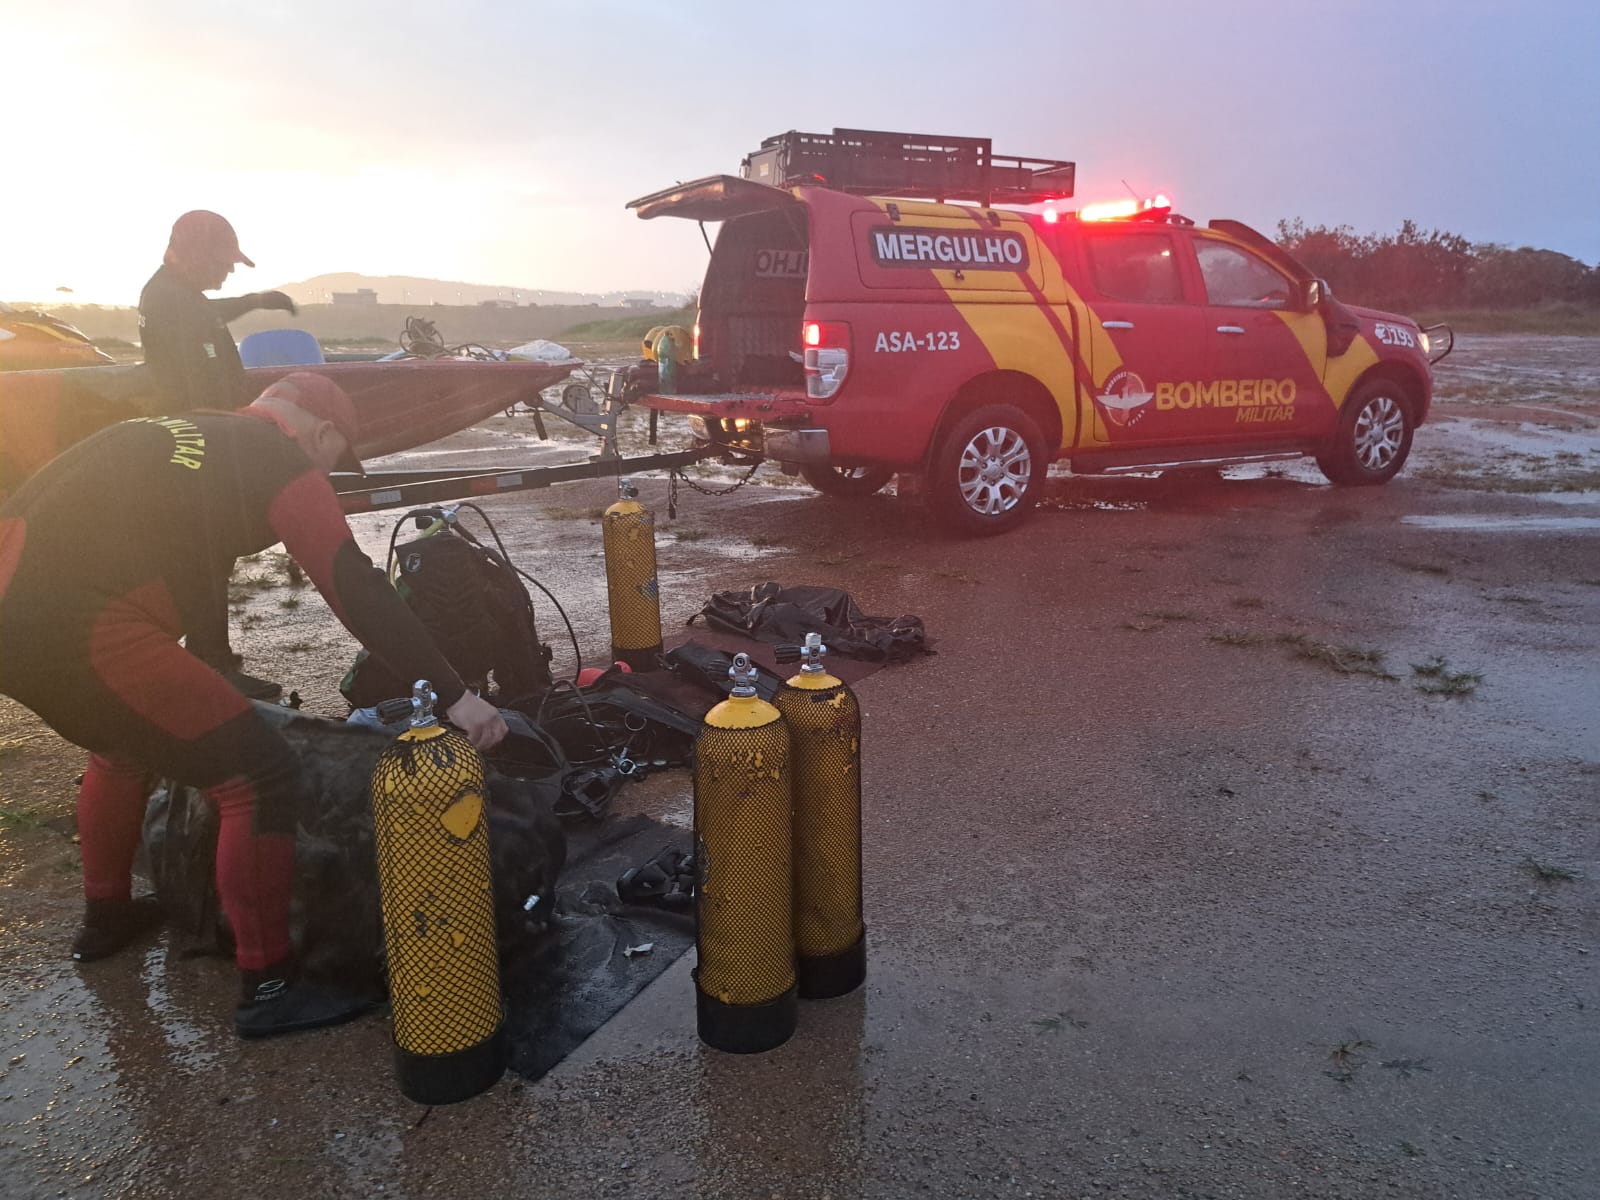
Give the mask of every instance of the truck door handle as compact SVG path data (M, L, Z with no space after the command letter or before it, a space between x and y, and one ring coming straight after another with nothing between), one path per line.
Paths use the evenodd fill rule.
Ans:
M1103 329L1112 330L1130 330L1134 328L1133 322L1116 320L1117 321L1102 321Z
M1243 327L1232 325L1221 325L1217 327L1217 332L1230 335L1244 335L1246 331Z

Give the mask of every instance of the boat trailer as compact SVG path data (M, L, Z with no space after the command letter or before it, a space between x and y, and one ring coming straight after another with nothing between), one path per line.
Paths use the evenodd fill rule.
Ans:
M420 471L373 471L363 475L336 473L330 478L346 514L427 505L536 489L575 480L637 474L654 470L666 470L675 477L688 465L727 453L725 448L708 445L623 458L618 443L618 423L629 401L628 368L617 368L604 384L590 374L590 384L570 383L560 389L558 401L540 392L537 406L523 402L506 412L530 414L541 442L550 440L543 416L556 416L599 437L599 452L576 462L524 467L495 467L478 470ZM651 408L648 419L648 443L657 445L659 412Z

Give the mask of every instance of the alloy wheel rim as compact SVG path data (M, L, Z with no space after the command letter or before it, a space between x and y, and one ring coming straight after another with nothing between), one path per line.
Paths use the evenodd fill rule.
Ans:
M1380 471L1387 468L1399 454L1404 434L1404 420L1399 404L1390 396L1379 396L1370 401L1359 414L1354 430L1354 448L1359 462L1368 471Z
M1031 478L1031 454L1026 441L1016 430L1003 426L991 426L976 432L963 449L958 466L957 479L962 500L971 511L980 515L991 516L1005 514L1022 502Z

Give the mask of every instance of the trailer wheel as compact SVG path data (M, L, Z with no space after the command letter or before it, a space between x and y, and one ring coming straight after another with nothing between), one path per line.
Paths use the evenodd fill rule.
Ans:
M1361 385L1345 401L1333 439L1316 457L1317 464L1328 479L1336 485L1351 486L1383 484L1402 468L1412 446L1414 426L1409 399L1402 387L1391 380L1379 378Z
M896 474L891 468L877 466L862 466L852 467L811 464L801 464L800 469L801 476L820 493L834 498L860 498L873 495L883 488Z
M989 535L1012 529L1026 519L1039 496L1048 467L1044 438L1034 419L1012 405L999 404L982 407L960 419L936 446L927 483L930 502L942 522L954 532L970 535Z

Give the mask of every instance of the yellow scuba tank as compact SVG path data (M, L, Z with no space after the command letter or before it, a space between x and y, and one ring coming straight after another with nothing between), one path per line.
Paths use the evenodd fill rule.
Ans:
M866 961L862 897L862 806L859 702L848 686L825 670L822 660L826 650L818 633L808 633L798 653L803 665L777 692L773 702L789 728L792 748L794 897L793 904L799 995L809 999L844 995L865 979Z
M402 1093L417 1103L433 1105L463 1100L492 1086L503 1074L507 1060L486 818L484 768L477 751L465 737L440 725L431 711L436 698L427 680L418 680L413 689L412 725L383 754L374 769L371 791L398 1077Z
M602 524L612 642L612 660L626 663L632 670L647 672L659 669L662 644L659 591L654 533L654 514L637 501L638 489L629 478L619 479L619 499L604 512Z
M694 789L697 1028L701 1039L714 1048L737 1053L763 1052L785 1042L796 1028L797 1009L792 912L790 737L780 712L756 695L756 673L747 655L740 653L729 673L735 685L729 698L710 709L696 743Z

